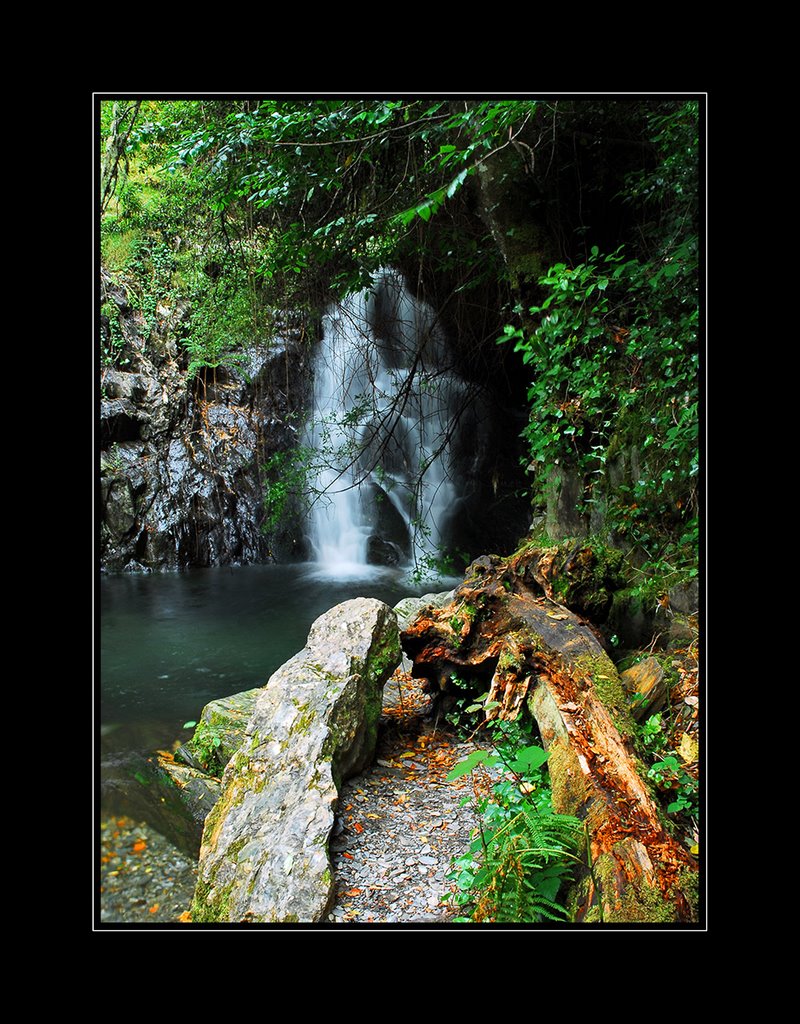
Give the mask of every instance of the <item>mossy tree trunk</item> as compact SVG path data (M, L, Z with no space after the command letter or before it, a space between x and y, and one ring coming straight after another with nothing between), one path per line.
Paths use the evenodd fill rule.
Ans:
M536 721L549 758L554 810L584 819L587 829L586 865L566 897L575 922L689 922L695 919L696 864L690 854L670 835L657 802L644 779L634 747L635 726L616 670L586 621L551 599L536 581L542 553L532 549L505 560L492 556L475 561L450 605L423 613L402 634L403 647L414 661L414 675L426 677L439 689L447 689L452 675L475 680L476 692L487 690L498 706L489 714L513 719L526 705Z

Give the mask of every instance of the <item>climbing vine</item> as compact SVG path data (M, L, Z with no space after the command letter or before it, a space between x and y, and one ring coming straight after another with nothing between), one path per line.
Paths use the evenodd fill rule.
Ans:
M527 394L531 417L522 435L527 443L527 459L542 500L548 467L571 466L586 480L584 512L596 507L614 537L637 547L644 561L672 560L687 565L695 561L698 535L700 306L699 247L697 228L697 105L687 104L668 117L654 117L657 143L666 148L664 162L649 173L630 177L630 199L646 202L656 197L668 206L657 229L650 225L646 255L631 253L622 246L605 255L594 245L584 262L556 262L538 281L543 299L528 308L524 325L508 325L498 343L511 343L531 375Z

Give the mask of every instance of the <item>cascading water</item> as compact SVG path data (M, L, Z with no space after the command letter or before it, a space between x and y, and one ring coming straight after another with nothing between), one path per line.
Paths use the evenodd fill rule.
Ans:
M328 312L323 322L324 332L315 361L314 408L305 443L313 450L310 486L313 503L310 539L316 560L332 575L354 574L368 564L410 564L429 567L440 553L458 497L450 444L467 385L447 367L445 339L433 310L410 294L397 271L379 271L370 289L351 296Z

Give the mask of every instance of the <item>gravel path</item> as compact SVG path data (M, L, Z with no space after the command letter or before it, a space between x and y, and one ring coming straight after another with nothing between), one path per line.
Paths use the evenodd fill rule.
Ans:
M366 773L350 780L343 787L330 847L337 887L336 903L328 920L371 922L444 922L456 914L445 898L451 887L445 876L451 869L451 859L465 852L475 820L470 808L459 804L471 791L469 777L446 783L445 776L475 745L458 741L451 731L424 714L430 702L411 678L397 673L387 685L376 762ZM402 682L402 704L398 699L398 682Z
M456 914L444 898L451 888L446 876L453 858L466 850L475 820L470 808L459 804L472 793L469 775L450 784L444 778L453 765L476 747L471 743L460 742L445 723L426 716L430 699L421 692L417 681L399 671L387 684L375 763L366 772L348 781L342 789L330 845L336 885L336 901L329 922L444 922ZM145 824L114 816L101 822L101 923L188 922L197 866Z
M168 840L145 824L122 816L108 816L101 820L100 877L100 923L159 923L180 921L191 904L197 873L196 862L177 850Z

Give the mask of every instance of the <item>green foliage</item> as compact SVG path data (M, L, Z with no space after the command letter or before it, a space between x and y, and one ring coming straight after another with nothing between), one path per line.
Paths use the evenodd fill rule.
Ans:
M299 275L309 278L321 273L334 292L341 295L369 284L371 272L394 257L401 248L416 245L417 230L455 201L480 161L497 149L508 146L537 110L536 101L489 101L454 104L447 101L357 100L295 101L264 99L255 103L203 103L204 118L186 119L186 128L173 137L165 167L172 175L187 175L207 192L207 202L224 220L241 221L243 213L260 233L259 252L252 265L255 272L281 294L297 293Z
M595 245L586 260L575 265L557 262L539 280L544 299L530 308L532 329L509 325L498 343L512 343L530 372L530 422L523 435L528 445L528 462L535 470L565 464L575 467L588 482L585 511L599 503L614 539L638 547L644 561L682 568L696 562L698 498L699 300L697 208L697 104L690 104L653 119L653 141L664 157L655 168L632 178L629 200L647 204L658 199L667 206L647 228L645 253L629 256L622 246L604 256ZM617 478L612 483L607 473L614 462Z
M100 461L100 468L101 476L114 476L122 472L125 465L123 457L120 450L119 444L115 442L111 446L107 451L101 452Z
M649 717L641 726L640 733L643 745L652 754L657 754L664 750L667 744L661 712Z
M283 525L289 513L303 501L307 491L306 481L311 459L314 454L312 449L302 446L293 449L276 452L265 463L263 469L266 487L264 496L265 520L261 529L266 533L273 533Z
M565 921L568 912L557 900L561 888L572 880L582 844L583 824L575 817L553 813L545 767L548 754L537 745L529 743L530 736L518 722L495 721L489 726L494 736L494 752L476 750L452 769L447 780L454 781L470 773L483 773L484 786L476 785L474 807L479 819L478 831L466 853L455 860L449 877L455 884L454 903L469 915L456 918L462 921L528 922ZM488 796L485 783L492 779ZM489 711L494 703L483 704Z
M193 308L189 321L188 332L182 343L189 356L187 371L190 377L205 368L215 369L222 365L232 366L241 362L246 350L256 338L267 338L271 332L271 319L269 313L260 302L258 296L234 275L211 288L207 284L193 290Z
M208 722L201 720L197 726L193 736L187 746L193 756L208 774L219 777L222 773L224 766L219 751L222 743L222 739L218 732Z
M109 301L102 304L100 312L101 320L101 352L103 365L124 368L130 361L125 354L125 340L121 327L119 317L119 310L115 303Z
M679 759L673 754L668 754L655 762L648 771L648 778L652 779L660 791L674 798L667 804L667 812L672 815L683 814L695 817L699 814L699 788L697 780L685 770Z
M422 583L457 577L472 558L469 553L461 549L440 549L435 552L415 554L415 564L409 576L416 586ZM419 530L423 527L418 523L414 523Z
M639 736L647 761L651 763L646 776L652 780L666 801L667 814L695 817L699 814L699 782L683 765L673 749L676 743L675 732L675 723L669 723L660 712L643 721L639 729Z

